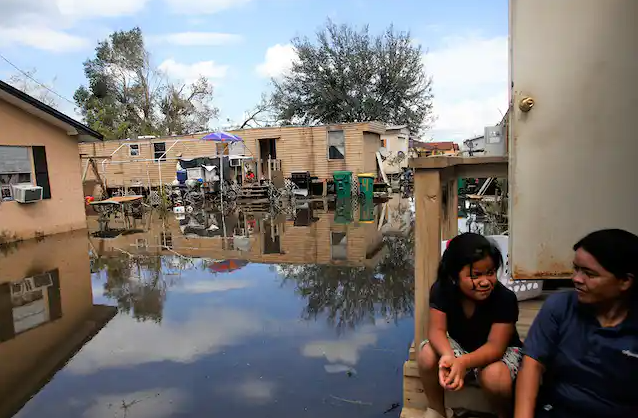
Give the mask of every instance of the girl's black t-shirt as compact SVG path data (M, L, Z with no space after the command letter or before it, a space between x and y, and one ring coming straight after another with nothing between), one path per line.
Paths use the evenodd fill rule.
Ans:
M438 280L432 286L430 292L430 307L445 313L447 318L448 335L458 343L468 352L474 351L486 343L493 323L509 323L516 324L519 314L518 302L515 293L508 289L498 281L489 297L484 301L478 302L474 314L469 319L463 311L460 299L460 291L455 289L447 293ZM508 346L513 347L523 347L516 329Z

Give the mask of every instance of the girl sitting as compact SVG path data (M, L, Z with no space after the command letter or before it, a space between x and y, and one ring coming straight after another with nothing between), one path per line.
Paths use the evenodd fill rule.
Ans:
M501 418L511 413L512 385L517 373L521 358L521 342L515 327L519 313L516 295L497 280L497 273L503 262L500 250L486 238L477 234L467 233L458 236L451 240L441 259L436 280L430 291L430 302L428 339L421 343L417 359L421 380L430 405L425 418L452 417L452 411L444 407L444 390L457 391L463 388L466 379L476 379L489 396Z

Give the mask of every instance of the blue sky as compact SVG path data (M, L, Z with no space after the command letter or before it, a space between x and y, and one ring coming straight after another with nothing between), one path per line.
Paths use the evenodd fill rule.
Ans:
M427 136L439 140L459 140L482 131L483 126L498 122L507 105L507 0L210 0L0 0L0 53L21 69L36 69L36 79L50 85L63 96L71 99L76 88L85 81L82 62L92 56L96 43L114 30L127 30L137 25L143 29L154 62L172 78L188 81L200 74L209 77L216 87L214 103L220 108L221 118L212 125L224 127L227 118L237 123L269 88L269 80L285 71L295 54L288 43L293 36L312 35L329 18L336 22L358 25L369 24L374 33L393 23L398 30L409 30L428 53L424 57L427 71L433 76L437 122ZM0 59L0 78L6 79L17 71ZM59 98L59 106L62 111L73 115L73 105Z

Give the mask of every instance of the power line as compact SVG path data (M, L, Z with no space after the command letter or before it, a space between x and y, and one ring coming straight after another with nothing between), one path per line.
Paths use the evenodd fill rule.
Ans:
M76 106L76 103L65 97L61 95L52 89L34 78L28 73L22 70L1 54L0 53L0 58L7 62L11 66L22 74L29 79L41 87L52 93L58 97L68 102L74 106Z

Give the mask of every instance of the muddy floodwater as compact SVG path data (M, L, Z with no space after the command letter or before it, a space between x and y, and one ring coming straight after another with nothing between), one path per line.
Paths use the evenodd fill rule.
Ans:
M402 368L413 336L414 270L414 242L412 204L407 200L394 199L371 207L317 203L301 206L292 213L249 213L233 207L220 214L197 210L183 215L148 213L130 219L89 217L89 231L80 231L0 248L0 417L130 418L201 417L398 417L402 395Z

